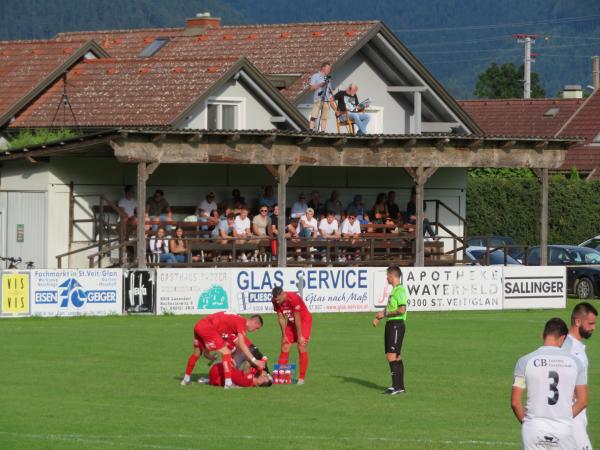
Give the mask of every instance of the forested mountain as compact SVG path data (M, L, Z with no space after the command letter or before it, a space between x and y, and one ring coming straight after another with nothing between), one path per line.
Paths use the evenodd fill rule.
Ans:
M600 1L596 0L445 0L347 0L343 2L316 0L144 0L0 0L0 39L22 39L51 37L61 31L126 28L182 26L185 18L194 16L197 12L208 11L222 18L225 24L344 20L382 19L457 98L473 98L476 76L493 62L521 64L523 47L512 38L513 33L540 34L533 51L540 54L532 69L538 73L548 95L555 95L564 84L591 84L591 56L600 53Z

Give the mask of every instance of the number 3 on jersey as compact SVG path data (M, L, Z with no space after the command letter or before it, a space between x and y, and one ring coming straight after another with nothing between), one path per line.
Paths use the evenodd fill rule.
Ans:
M549 371L548 378L552 380L549 386L550 394L548 397L548 405L554 405L558 402L559 396L558 386L559 380L559 374L555 371Z

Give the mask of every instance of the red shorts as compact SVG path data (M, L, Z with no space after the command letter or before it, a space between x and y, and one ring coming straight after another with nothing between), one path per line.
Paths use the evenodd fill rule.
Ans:
M209 352L220 349L228 345L226 343L222 338L218 331L210 327L208 327L204 324L201 325L197 324L194 329L194 347L198 348L202 351L207 351Z
M285 329L285 335L287 339L290 343L294 343L298 341L297 331L295 323L289 322L288 323ZM312 325L312 319L302 321L302 326L301 324L303 338L308 342L310 338L311 331Z

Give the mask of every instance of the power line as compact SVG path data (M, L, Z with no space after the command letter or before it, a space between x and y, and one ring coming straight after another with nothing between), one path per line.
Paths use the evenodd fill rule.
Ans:
M476 44L488 42L508 40L512 40L510 35L503 35L494 37L478 39L461 40L457 41L449 41L430 43L425 43L410 45L412 44L407 44L411 49L423 47L433 47L449 45L466 44ZM403 42L407 43L406 38Z
M482 49L460 50L450 50L444 51L446 50L434 51L416 51L415 53L419 55L432 54L449 54L472 53L485 53L496 52L494 53L503 52L509 52L520 51L519 47L513 47L511 48L504 48Z
M600 14L595 15L581 16L573 17L569 17L558 19L552 19L528 22L519 22L499 24L476 25L472 26L443 27L429 28L396 29L391 31L398 33L403 32L422 32L445 31L476 30L494 29L501 28L523 26L528 26L550 24L569 23L594 20L600 18Z

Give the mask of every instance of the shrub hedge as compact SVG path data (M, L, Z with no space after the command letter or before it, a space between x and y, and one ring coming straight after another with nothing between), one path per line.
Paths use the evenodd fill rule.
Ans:
M511 236L519 243L525 245L539 245L540 185L536 178L510 178L479 176L470 176L468 180L467 203L468 234L472 236L479 235L500 235ZM576 178L568 179L561 175L549 177L549 244L577 244L593 236L600 235L600 181L585 182Z

